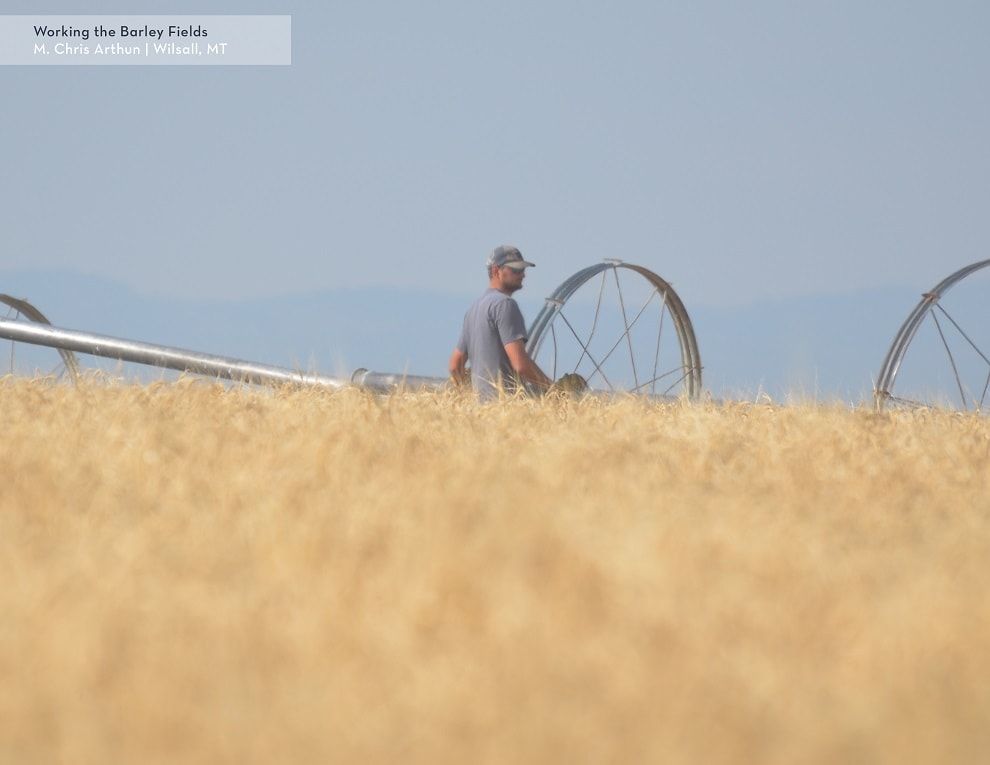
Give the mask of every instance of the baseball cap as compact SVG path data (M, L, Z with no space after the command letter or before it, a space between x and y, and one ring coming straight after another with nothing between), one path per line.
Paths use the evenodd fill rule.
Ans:
M534 263L524 260L519 249L513 246L504 245L495 248L488 256L487 264L488 268L495 267L507 266L518 269L535 266Z

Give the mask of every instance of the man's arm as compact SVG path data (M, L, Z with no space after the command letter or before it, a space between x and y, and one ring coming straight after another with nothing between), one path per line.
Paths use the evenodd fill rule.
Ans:
M451 379L458 385L462 385L467 382L466 363L468 358L466 354L458 349L455 349L450 357L449 366L449 371Z
M504 346L512 367L523 380L531 383L541 390L547 390L553 385L553 381L543 372L525 350L525 341L521 339L509 343Z

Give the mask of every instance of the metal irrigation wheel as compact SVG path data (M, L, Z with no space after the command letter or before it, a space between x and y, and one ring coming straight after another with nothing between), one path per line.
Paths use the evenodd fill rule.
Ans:
M527 350L547 374L555 379L567 373L576 373L584 377L592 390L667 396L697 397L701 391L701 363L693 327L683 303L668 283L648 269L609 258L601 263L581 270L562 283L548 299L530 328Z
M9 340L9 354L4 354L5 362L0 371L12 374L22 371L28 370L35 374L69 379L74 383L78 378L81 370L75 355L71 350L59 348L55 349L59 357L59 361L54 361L52 349L45 349ZM7 305L7 311L3 318L8 320L32 322L51 326L51 322L36 308L27 301L4 294L0 294L0 304Z
M926 293L901 326L883 362L875 388L875 401L878 409L889 405L911 407L934 406L981 412L990 404L990 331L986 317L986 282L978 272L990 265L989 259L962 268L940 282L930 291ZM967 284L954 292L952 302L946 300L946 293L968 277ZM894 394L895 381L899 392Z

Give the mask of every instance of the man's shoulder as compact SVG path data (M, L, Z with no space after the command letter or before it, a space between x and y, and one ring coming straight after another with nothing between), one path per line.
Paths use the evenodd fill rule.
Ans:
M475 301L474 306L489 309L497 308L507 304L516 305L516 301L510 296L494 288L489 288Z
M481 298L486 302L492 304L509 304L516 305L516 301L512 296L501 291L495 288L488 288Z

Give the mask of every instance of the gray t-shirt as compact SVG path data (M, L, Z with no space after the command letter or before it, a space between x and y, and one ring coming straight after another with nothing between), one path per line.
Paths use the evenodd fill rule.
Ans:
M456 348L467 355L471 368L472 385L484 401L497 395L496 385L500 378L504 387L510 391L515 387L517 378L504 347L508 343L527 338L527 332L521 311L513 298L494 288L489 288L466 312L462 329Z

